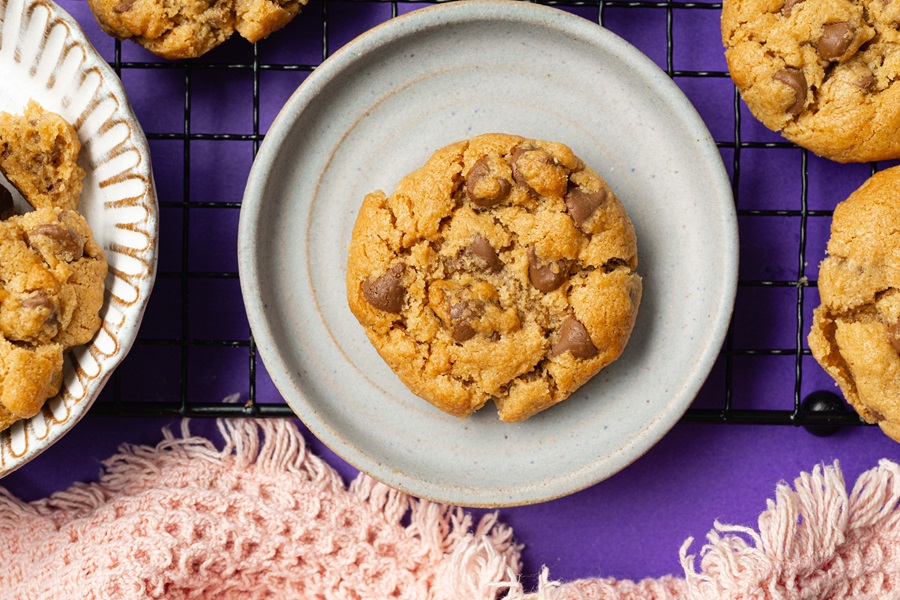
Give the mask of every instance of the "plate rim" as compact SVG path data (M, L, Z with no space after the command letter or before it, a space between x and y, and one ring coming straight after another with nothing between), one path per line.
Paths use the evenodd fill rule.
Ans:
M339 456L364 473L386 484L422 498L474 507L493 508L534 504L565 496L589 487L617 473L649 450L670 430L689 407L714 366L731 321L738 284L738 229L731 182L711 134L696 109L670 77L646 56L623 38L595 23L552 7L512 0L466 0L419 9L391 19L365 32L339 49L314 70L284 104L266 134L252 166L243 197L238 230L238 265L243 298L251 331L256 340L260 355L273 382L286 403L314 435ZM371 51L388 46L411 35L445 24L485 19L531 23L535 20L552 20L557 27L564 23L574 37L589 38L594 46L599 43L636 64L665 91L676 92L667 95L688 131L697 134L697 145L712 168L710 173L717 189L710 197L723 199L716 204L726 236L722 244L731 257L721 275L723 292L703 346L698 347L697 378L685 385L645 426L637 439L631 439L614 454L620 454L638 444L639 452L629 451L627 459L615 461L610 468L598 470L595 461L575 472L590 470L591 475L581 478L577 484L559 493L534 493L509 501L465 501L436 492L428 482L401 473L387 465L368 460L368 455L340 436L331 435L327 424L313 411L298 411L294 403L310 403L306 393L287 376L291 366L273 349L280 346L273 332L272 321L266 316L257 266L261 261L254 242L260 224L268 175L297 118L316 98L318 92ZM536 482L521 489L528 490L539 487Z
M75 400L63 420L46 416L52 398L47 400L37 416L18 421L0 433L3 460L0 466L0 479L17 470L44 452L78 424L97 399L115 370L119 367L135 343L156 278L158 265L159 208L148 141L130 103L120 78L91 42L81 26L66 10L52 0L21 0L21 19L19 33L29 23L37 6L46 9L48 14L44 36L59 24L67 28L66 47L78 47L84 52L84 61L78 68L79 72L94 70L99 71L100 83L98 90L107 98L113 98L117 104L118 117L128 125L129 134L125 139L127 144L137 152L141 160L122 172L136 174L147 183L139 206L147 212L143 221L148 244L141 254L141 261L147 265L147 269L128 278L136 280L137 298L122 310L122 324L115 331L116 335L109 333L115 344L115 350L97 362L99 371L95 376L86 375L86 381L80 380L85 392ZM46 422L47 434L43 437L35 437L29 442L26 428L26 449L20 454L11 454L12 427L28 427L34 418L42 415ZM108 310L111 299L110 289L105 285L103 310ZM92 348L107 323L105 318L94 338L84 348ZM0 15L6 15L15 0L3 0ZM78 364L68 352L65 357L64 367L70 363ZM108 255L110 248L103 248Z

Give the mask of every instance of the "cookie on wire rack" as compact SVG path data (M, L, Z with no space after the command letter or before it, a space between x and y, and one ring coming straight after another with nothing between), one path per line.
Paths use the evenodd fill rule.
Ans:
M822 156L840 162L859 162L900 158L900 138L896 134L900 124L900 88L892 84L900 75L900 2L864 2L857 0L725 0L721 17L722 36L730 74L752 114L767 127L782 134L785 138Z
M287 25L298 13L307 0L89 0L89 4L101 28L107 33L121 40L132 40L161 57L173 60L199 57L226 41L236 32L248 41L255 43Z
M828 255L820 267L818 286L822 303L814 312L809 344L813 356L836 381L847 400L868 423L877 423L888 436L900 442L900 167L895 167L875 174L835 209L828 246Z

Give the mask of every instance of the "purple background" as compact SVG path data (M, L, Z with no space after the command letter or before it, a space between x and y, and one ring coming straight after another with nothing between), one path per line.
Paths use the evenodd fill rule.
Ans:
M53 447L2 482L15 494L28 501L67 487L74 481L95 481L102 461L122 443L155 443L172 419L98 416L121 403L216 403L237 392L246 400L254 382L257 403L283 403L259 359L250 359L249 332L237 278L236 242L240 200L253 157L255 134L264 134L283 103L323 57L392 14L391 3L313 1L287 28L258 45L259 70L258 124L254 123L254 78L252 69L232 66L254 64L253 46L236 37L197 62L165 63L132 43L121 44L122 80L150 143L161 207L159 276L135 347L88 416ZM839 165L792 147L756 122L741 102L735 115L735 97L721 48L718 7L672 8L672 53L667 52L667 8L606 5L601 19L598 7L565 8L621 35L666 69L697 107L717 141L730 175L739 162L736 193L741 241L741 265L730 358L721 357L693 407L723 409L730 380L732 409L793 410L798 333L803 345L818 296L816 288L793 285L805 277L814 282L828 236L829 212L871 173L871 165ZM779 480L789 479L821 462L841 461L848 482L883 458L898 459L900 447L873 427L846 427L830 438L818 438L791 426L697 424L682 422L643 458L609 480L569 497L534 506L499 510L502 520L512 525L525 545L525 580L531 583L544 564L556 579L602 576L634 579L681 572L676 553L687 536L695 537L694 553L714 521L752 525ZM80 22L103 57L116 62L116 43L100 31L84 0L64 0L60 4ZM802 356L799 381L801 395L835 386L809 355ZM306 432L308 443L349 479L357 473ZM805 249L800 253L805 160L808 210L820 212L807 217ZM213 422L195 419L194 430L216 436ZM797 320L797 300L803 292L802 321ZM423 5L399 4L400 15ZM773 287L755 284L762 280L782 283ZM167 68L145 68L150 62ZM735 141L741 144L736 162Z

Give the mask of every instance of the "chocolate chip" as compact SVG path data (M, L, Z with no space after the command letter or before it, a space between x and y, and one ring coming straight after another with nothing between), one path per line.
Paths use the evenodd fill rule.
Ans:
M837 22L824 25L821 36L818 41L817 48L819 56L825 60L836 60L844 54L852 42L855 36L855 28L848 22Z
M558 341L554 344L551 352L551 356L557 356L569 351L577 358L586 359L594 357L598 354L598 350L594 345L587 330L583 324L573 317L567 316L563 321L560 328Z
M555 165L554 159L550 155L543 151L530 147L518 147L513 152L510 157L511 170L514 181L519 185L531 191L534 191L523 174L520 170L519 161L526 153L535 153L534 161L550 166Z
M33 295L23 299L20 307L28 309L45 309L49 311L48 315L45 322L50 325L58 324L56 307L51 299L43 291L38 291Z
M130 11L133 7L136 0L124 0L120 2L113 7L113 12L120 14Z
M781 10L782 15L786 17L790 16L793 8L798 4L804 0L786 0Z
M45 236L53 240L59 244L66 255L66 259L69 263L79 259L83 256L84 241L77 233L67 226L61 223L41 223L27 233L29 243L31 243L31 238L35 236Z
M52 310L55 308L51 299L43 292L39 291L33 295L23 299L20 304L24 308L46 308Z
M9 190L2 186L0 186L0 220L4 220L14 215L15 213L15 209L12 195Z
M484 263L485 267L492 273L497 273L503 269L504 264L499 258L497 253L488 240L479 234L475 234L472 242L468 245L467 250L469 253Z
M855 83L855 85L867 91L871 90L871 88L876 84L876 79L874 75L870 74L859 78Z
M362 283L362 290L364 298L376 309L399 314L402 308L405 297L405 290L401 281L405 268L404 264L398 263L393 266L383 275L374 280L367 280Z
M452 305L449 313L451 322L454 326L452 332L452 336L455 341L461 343L466 341L475 336L476 332L474 328L470 325L471 321L480 317L483 313L481 307L476 303L464 301Z
M481 157L471 168L466 177L466 192L469 199L478 206L488 208L497 205L508 196L511 186L505 178L494 175L491 170L486 157Z
M794 103L787 108L787 112L794 115L799 114L803 109L805 105L807 93L807 83L804 74L800 70L792 68L787 68L779 71L774 75L774 79L787 85L793 89L795 97Z
M573 220L576 226L580 228L587 222L597 209L601 207L606 200L607 194L603 188L595 192L587 192L578 187L572 187L568 191L565 197L565 202L570 216Z
M900 355L900 321L889 328L889 339L895 350Z
M568 264L567 260L552 261L546 265L542 265L536 254L534 247L530 246L528 250L529 272L529 278L533 286L540 291L546 293L550 292L560 287L567 277L568 273Z

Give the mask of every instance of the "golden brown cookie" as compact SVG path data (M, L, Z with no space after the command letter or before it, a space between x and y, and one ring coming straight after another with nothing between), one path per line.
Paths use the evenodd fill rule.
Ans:
M77 163L80 146L75 130L57 114L45 111L33 101L28 104L24 116L0 114L0 168L36 210L17 216L11 194L0 186L0 431L16 421L36 414L47 399L57 394L62 382L63 354L71 348L89 342L100 327L107 264L104 252L94 239L90 228L84 218L73 209L79 204L84 172Z
M836 208L828 244L828 256L820 266L818 286L822 303L815 311L808 343L814 357L839 385L846 399L868 423L877 423L887 435L900 442L900 305L900 166L876 174Z
M786 138L822 156L841 162L875 161L900 157L900 139L895 134L900 124L900 89L891 84L900 76L900 3L875 0L725 0L722 15L722 35L731 76L752 114L770 129L781 132Z
M63 353L71 348L89 342L100 326L99 311L102 305L107 265L103 251L95 241L85 220L74 211L57 208L43 208L24 215L14 216L0 223L0 406L0 425L13 416L14 420L33 416L48 398L56 394L61 384Z
M350 308L383 358L413 392L450 414L465 418L493 398L503 421L521 421L559 402L620 355L630 335L641 297L634 229L620 201L602 179L562 144L491 133L438 150L421 168L401 180L392 196L376 191L365 198L353 230L348 262L347 289Z
M286 25L300 10L307 0L89 0L90 6L102 30L121 40L131 39L159 56L172 60L199 57L228 39L235 31L251 42L256 42Z
M81 145L73 127L57 114L44 109L31 99L26 107L23 115L0 114L0 170L34 207L59 207L73 210L78 207L85 172L77 163ZM8 213L11 206L11 199L7 197L0 204L0 215Z

